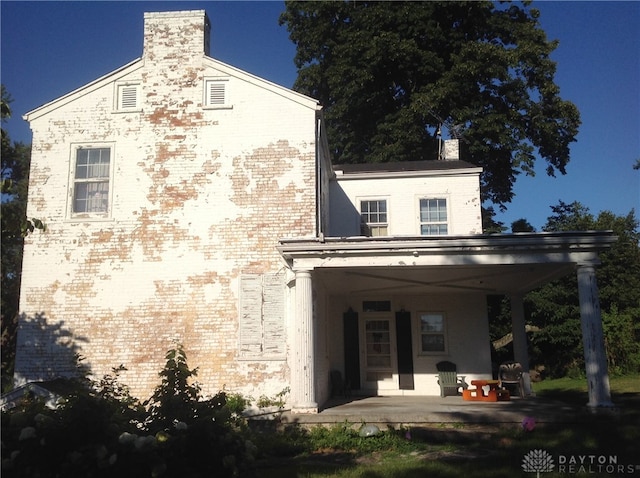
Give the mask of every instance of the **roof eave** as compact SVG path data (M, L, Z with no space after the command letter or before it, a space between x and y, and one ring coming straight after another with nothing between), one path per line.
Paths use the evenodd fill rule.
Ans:
M339 180L378 179L409 177L442 176L478 175L484 170L478 166L473 168L446 169L428 170L385 171L365 171L354 173L345 173L340 170L335 170L334 179Z
M205 56L205 61L209 62L211 66L222 71L226 74L236 77L260 86L274 93L315 110L323 109L318 100L283 86L277 84L263 78L257 76L226 63L211 57Z
M543 252L598 252L609 248L619 239L610 231L583 231L575 232L530 233L433 237L356 237L342 238L326 237L322 240L296 239L281 239L278 247L279 251L285 259L324 257L335 255L342 257L372 255L404 255L408 253L414 255L433 254L461 255L482 253L491 254Z

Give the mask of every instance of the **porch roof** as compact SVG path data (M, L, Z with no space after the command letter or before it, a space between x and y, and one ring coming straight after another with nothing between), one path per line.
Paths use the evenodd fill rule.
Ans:
M323 280L329 291L345 293L401 292L406 293L451 292L525 293L549 281L571 273L578 264L598 265L598 253L610 247L618 239L611 231L588 231L584 232L556 232L458 236L380 237L327 237L323 239L296 238L280 240L278 250L293 270L311 270Z

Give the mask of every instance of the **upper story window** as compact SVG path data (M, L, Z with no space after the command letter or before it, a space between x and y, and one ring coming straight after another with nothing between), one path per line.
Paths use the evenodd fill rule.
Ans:
M388 224L387 201L383 199L378 200L362 200L360 203L361 227L361 233L366 236L384 236L388 235Z
M213 79L205 79L204 106L210 108L230 108L231 106L229 99L229 93L228 89L229 83L227 79L221 78L217 78Z
M420 313L420 328L421 344L420 349L422 353L431 353L446 352L446 326L444 314L431 312L429 313Z
M72 214L93 214L104 215L108 214L109 205L111 159L111 147L78 147L75 151L75 158L73 172Z
M136 111L141 109L140 100L140 83L122 83L116 85L116 111Z
M448 225L447 202L446 198L431 198L429 199L420 199L420 231L421 235L448 235Z

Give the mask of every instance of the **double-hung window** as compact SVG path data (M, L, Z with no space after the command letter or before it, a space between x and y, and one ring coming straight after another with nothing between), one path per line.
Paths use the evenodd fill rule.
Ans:
M72 214L88 214L107 215L109 211L110 178L111 166L111 155L112 149L108 147L78 147L75 151L73 179Z
M427 199L420 199L420 231L421 235L448 235L448 225L447 202L446 198L429 198Z
M420 349L422 353L435 353L446 352L446 335L445 318L444 314L436 312L419 313L420 321L420 332L421 342Z
M388 235L388 222L387 201L383 199L379 199L375 200L364 200L360 201L361 233L366 236L384 236Z

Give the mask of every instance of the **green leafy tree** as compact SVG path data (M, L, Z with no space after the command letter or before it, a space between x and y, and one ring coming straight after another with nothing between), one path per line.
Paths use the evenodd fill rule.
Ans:
M1 286L2 356L2 387L3 391L10 385L15 351L15 333L17 324L23 244L25 236L36 229L45 229L41 220L35 218L27 219L26 210L30 157L30 147L21 143L13 143L4 128L1 130L1 191L2 195L1 212L1 250L2 282ZM13 100L2 84L1 99L2 124L11 116L10 102Z
M513 233L524 232L535 232L535 229L526 219L522 218L512 222L511 229Z
M569 160L569 146L575 139L580 121L576 106L560 97L554 78L556 66L550 57L558 42L548 40L538 21L539 12L526 3L520 6L501 2L322 2L290 1L280 19L297 47L295 59L298 75L294 88L319 100L324 107L330 146L335 160L341 163L355 163L437 159L440 129L460 138L464 159L483 168L483 198L502 207L512 199L514 182L519 173L533 174L537 155L546 161L548 174L563 173Z
M482 207L482 226L484 234L495 234L504 232L506 228L502 222L495 219L496 212L494 206Z
M561 202L552 208L552 213L543 229L547 231L566 231L611 230L618 236L618 240L611 248L600 255L601 263L596 272L598 282L609 365L614 373L621 373L640 370L640 240L639 223L633 210L625 216L618 216L606 210L595 217L579 201L569 204ZM580 373L583 367L580 317L576 274L571 274L563 278L548 284L527 295L526 300L532 323L543 330L533 336L532 344L539 363L543 363L553 375L564 375L568 373Z

